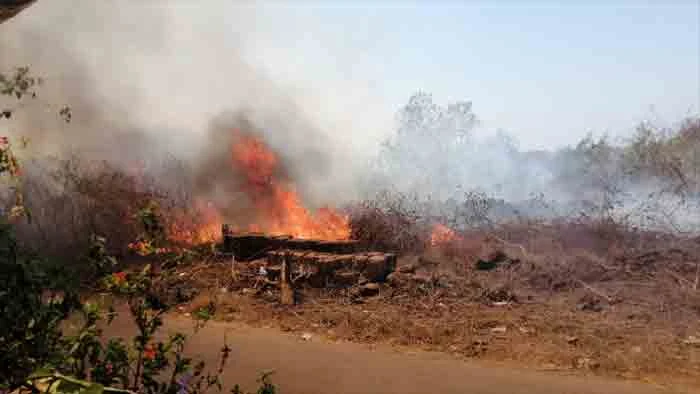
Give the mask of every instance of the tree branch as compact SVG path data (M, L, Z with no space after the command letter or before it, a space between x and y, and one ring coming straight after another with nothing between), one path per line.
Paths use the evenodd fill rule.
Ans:
M29 6L37 0L0 0L0 24L10 19L15 16Z

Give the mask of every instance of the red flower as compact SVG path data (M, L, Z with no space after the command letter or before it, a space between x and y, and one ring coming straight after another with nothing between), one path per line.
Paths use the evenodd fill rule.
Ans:
M119 285L125 282L126 280L126 275L128 275L124 272L118 272L113 274L113 279L116 284Z
M106 369L106 373L111 375L113 371L113 367L112 363L107 363L105 367Z
M155 359L156 355L156 350L150 345L145 348L143 353L143 357L148 360L152 360Z

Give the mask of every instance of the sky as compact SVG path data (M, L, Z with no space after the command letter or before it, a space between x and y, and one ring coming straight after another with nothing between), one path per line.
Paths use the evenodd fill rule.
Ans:
M550 148L573 143L588 132L618 136L630 132L639 121L652 119L666 126L700 110L700 6L698 1L619 1L615 2L497 1L492 2L460 1L305 1L261 1L248 28L254 30L243 44L248 61L264 69L275 80L316 97L323 110L340 114L358 111L376 120L364 125L370 128L386 128L399 108L418 90L432 93L435 101L442 104L459 100L470 100L485 132L501 129L516 136L523 148Z
M223 110L251 106L273 114L289 108L289 101L332 140L333 149L352 157L379 149L380 142L395 131L395 114L417 90L431 93L438 104L470 100L481 125L477 133L504 131L516 137L523 149L551 149L574 143L589 132L617 136L629 134L640 121L651 120L665 127L700 111L700 0L639 1L469 0L381 0L371 1L339 0L195 1L88 0L70 10L51 0L43 0L0 27L0 45L17 57L25 39L36 48L25 61L38 69L47 80L76 68L69 60L65 69L56 66L59 55L73 55L95 80L89 84L110 107L128 106L131 115L146 130L164 130L186 148L193 134L204 132L209 121ZM50 51L59 41L68 50L58 53ZM38 53L48 63L42 70L35 58ZM36 44L37 31L45 42Z

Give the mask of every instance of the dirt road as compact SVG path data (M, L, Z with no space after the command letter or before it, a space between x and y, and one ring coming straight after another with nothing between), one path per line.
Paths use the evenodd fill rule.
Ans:
M286 334L273 330L247 327L228 323L211 322L197 333L193 335L191 321L179 318L168 319L165 331L178 330L192 335L187 348L193 355L215 365L225 335L233 350L228 369L224 376L225 382L237 382L247 389L252 389L260 372L266 370L275 370L274 380L284 394L361 394L380 393L423 394L427 393L496 394L538 393L545 394L621 394L691 393L690 390L661 388L646 384L591 378L567 376L557 373L520 370L455 360L445 355L421 352L409 354L386 347L371 348L362 345L346 343L328 343L319 338L304 340L297 335ZM124 336L132 332L131 324L117 322L106 332Z

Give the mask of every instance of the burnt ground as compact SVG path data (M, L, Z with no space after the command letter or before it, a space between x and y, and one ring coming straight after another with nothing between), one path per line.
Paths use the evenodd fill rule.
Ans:
M188 314L213 303L216 319L276 328L301 335L314 335L332 340L377 343L445 352L457 357L510 362L533 368L570 371L700 387L700 291L698 287L698 240L669 238L656 234L627 235L630 241L600 242L587 228L530 227L486 234L465 234L464 238L421 253L399 257L397 270L379 289L378 293L360 297L356 288L338 289L300 288L298 305L281 306L277 288L263 284L258 273L264 260L233 264L227 259L215 259L177 268L176 280L168 286L194 299L178 307L181 313Z

